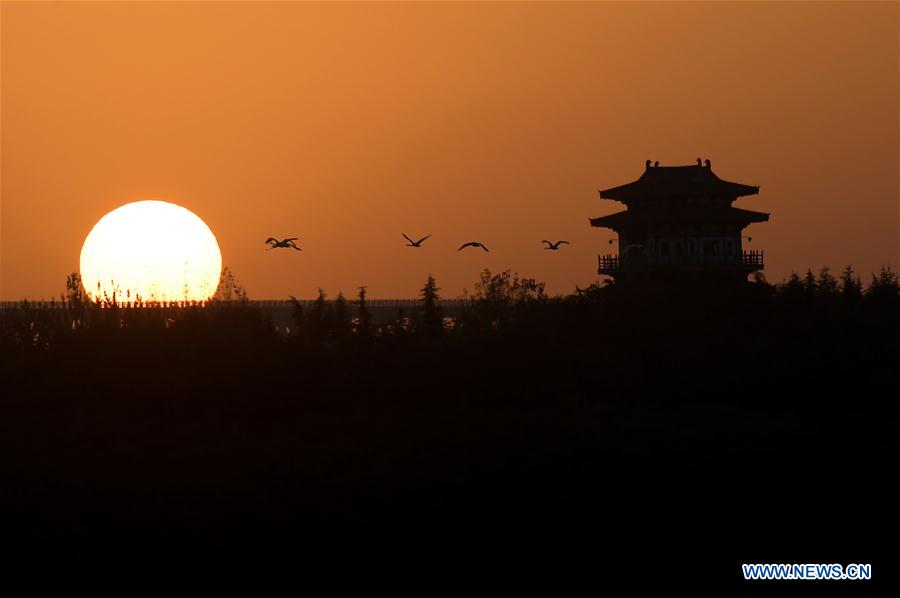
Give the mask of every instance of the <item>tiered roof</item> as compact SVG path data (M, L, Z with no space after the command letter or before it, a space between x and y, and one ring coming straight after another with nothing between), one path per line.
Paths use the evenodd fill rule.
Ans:
M686 166L664 166L652 165L647 160L645 171L637 181L599 191L601 198L619 201L630 205L628 210L589 220L592 226L609 228L617 230L625 226L689 226L706 222L744 227L752 223L768 221L770 214L732 207L731 203L739 197L758 194L759 187L730 182L721 179L712 172L709 159L702 165L699 158L696 165Z
M653 166L647 161L645 171L637 181L600 191L601 198L616 200L625 203L635 199L694 197L733 199L743 196L759 194L759 187L730 182L721 179L712 172L709 160L702 166L698 158L698 164L689 166Z

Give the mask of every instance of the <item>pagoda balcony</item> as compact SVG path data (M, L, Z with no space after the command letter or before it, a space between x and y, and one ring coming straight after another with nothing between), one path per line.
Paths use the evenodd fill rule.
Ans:
M742 270L749 272L764 269L764 252L755 250L733 255L683 256L649 256L637 255L624 257L609 254L598 256L598 274L612 276L625 272L684 271L708 270L712 271L733 270Z
M598 256L599 260L599 264L598 273L602 275L614 276L615 274L619 272L619 265L620 263L619 256L607 254Z
M742 252L741 261L742 265L754 269L764 269L763 251L759 250L760 251L746 251Z

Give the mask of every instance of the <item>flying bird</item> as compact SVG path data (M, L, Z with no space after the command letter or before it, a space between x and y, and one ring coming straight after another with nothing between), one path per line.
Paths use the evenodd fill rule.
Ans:
M547 240L543 240L542 243L546 243L548 246L544 249L549 250L554 250L552 251L558 250L561 244L570 244L570 242L563 240L557 241L555 244Z
M422 238L417 241L414 241L404 233L401 233L404 238L405 238L410 242L406 244L407 247L411 247L420 248L422 243L432 235L430 234Z
M485 252L489 252L488 248L483 244L479 242L468 242L463 244L463 245L459 247L458 251L460 251L465 248L470 246L473 247L478 247L482 248Z
M271 246L267 250L278 248L292 248L298 251L302 251L302 249L297 246L294 241L300 239L295 237L293 238L286 238L282 240L278 240L270 236L265 242L267 244Z

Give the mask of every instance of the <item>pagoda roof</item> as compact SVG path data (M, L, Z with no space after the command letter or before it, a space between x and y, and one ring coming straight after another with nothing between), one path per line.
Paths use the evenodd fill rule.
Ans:
M744 226L754 223L768 221L770 214L721 205L671 205L649 208L635 208L596 218L590 219L591 226L609 228L615 230L628 226L689 226L707 223Z
M601 198L627 202L637 199L676 197L721 197L734 199L743 196L758 194L759 187L730 182L720 179L711 169L710 160L706 161L705 165L701 165L698 158L698 164L687 166L652 166L647 160L645 171L637 181L599 191Z

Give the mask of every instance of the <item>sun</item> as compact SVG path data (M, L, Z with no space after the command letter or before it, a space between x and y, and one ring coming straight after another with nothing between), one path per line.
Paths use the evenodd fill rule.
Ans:
M83 285L93 300L125 302L142 301L158 302L206 301L212 297L218 287L222 263L221 253L215 236L203 220L186 208L164 201L149 200L128 203L106 214L93 226L83 244L80 257L80 269Z

